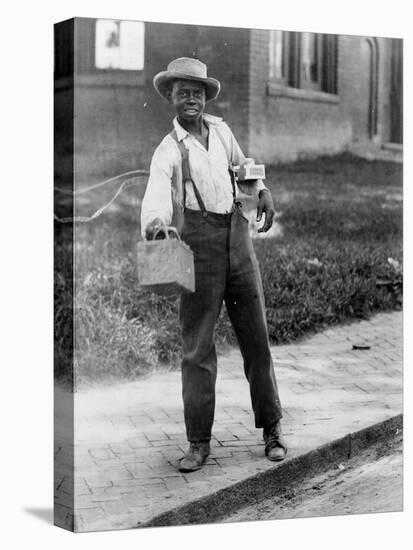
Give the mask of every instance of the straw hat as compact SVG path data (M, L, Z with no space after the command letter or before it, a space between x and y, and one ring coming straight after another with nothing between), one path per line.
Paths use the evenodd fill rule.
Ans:
M203 62L193 58L181 57L170 62L166 70L159 73L154 77L153 82L155 89L162 97L167 98L167 93L169 85L173 80L180 79L202 82L205 86L206 90L206 102L215 99L219 94L221 86L219 81L213 78L207 76L207 67Z

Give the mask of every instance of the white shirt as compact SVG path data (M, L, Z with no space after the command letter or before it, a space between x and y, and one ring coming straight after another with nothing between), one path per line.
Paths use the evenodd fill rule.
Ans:
M194 181L208 211L219 213L227 213L231 211L233 202L233 191L230 176L228 170L228 159L226 150L215 128L219 125L219 130L230 152L232 164L237 165L245 163L245 157L227 124L221 118L204 113L203 118L209 128L208 150L193 136L183 128L175 118L173 122L177 135L178 140L183 142L188 151L191 176ZM155 218L160 218L166 225L170 225L172 218L174 201L177 205L183 205L182 180L182 157L176 141L168 134L162 141L155 151L151 162L149 179L142 203L141 214L141 231L144 238L147 225ZM186 207L193 210L199 210L199 206L194 193L192 184L186 183ZM246 186L236 185L236 195L240 189L249 196L266 187L260 179L255 184Z

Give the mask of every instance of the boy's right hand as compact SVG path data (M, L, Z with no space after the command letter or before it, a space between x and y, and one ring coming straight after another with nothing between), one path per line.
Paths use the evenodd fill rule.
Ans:
M165 225L161 219L160 218L156 218L151 222L149 223L145 230L145 235L147 240L153 240L155 234L159 229Z

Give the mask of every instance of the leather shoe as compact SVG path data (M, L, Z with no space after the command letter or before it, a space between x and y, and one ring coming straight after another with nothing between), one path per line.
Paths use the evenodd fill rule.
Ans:
M274 461L280 461L284 459L286 455L287 451L287 447L283 438L280 421L278 421L266 429L264 429L263 437L265 442L265 455L269 460Z
M190 446L187 452L180 462L179 471L184 472L189 472L199 470L206 459L209 455L210 451L210 443L207 441L202 441L198 442L190 442Z

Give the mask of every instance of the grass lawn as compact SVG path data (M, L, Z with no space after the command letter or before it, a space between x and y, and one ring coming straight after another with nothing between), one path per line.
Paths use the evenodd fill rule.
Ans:
M401 308L402 274L402 165L391 163L367 161L345 154L338 156L267 168L267 184L271 189L276 205L278 230L275 237L253 240L263 278L271 343L286 343L330 325L367 317L376 312ZM161 297L141 291L137 286L136 269L136 243L139 238L139 205L144 188L127 188L112 207L91 223L75 225L75 361L77 382L85 382L114 377L136 377L160 366L176 368L179 364L180 348L177 299ZM69 235L56 252L56 301L57 375L64 379L70 371L70 363L65 351L72 341L66 324L70 318L70 272L66 258ZM80 197L76 215L90 215L116 192L116 184ZM223 351L236 341L224 308L219 320L216 333L219 350Z

